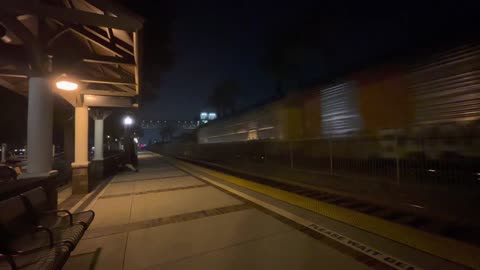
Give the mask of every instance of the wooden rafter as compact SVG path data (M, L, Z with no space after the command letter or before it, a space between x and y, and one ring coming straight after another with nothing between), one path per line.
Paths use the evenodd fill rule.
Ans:
M4 79L0 78L0 86L2 86L8 89L13 91L15 90L15 86L11 83Z
M21 94L27 94L27 81L22 79L27 79L31 76L47 76L53 72L60 72L70 75L83 84L81 90L75 93L58 93L73 105L80 105L83 95L116 96L125 98L137 96L140 82L139 75L139 43L138 31L143 23L143 19L133 14L110 0L83 0L85 5L72 5L77 2L66 0L60 1L38 0L1 0L0 23L6 27L16 45L0 42L0 85ZM55 42L72 41L71 35L77 36L81 46L84 41L89 48L89 52L77 44L68 49L68 52L53 51L62 48L62 44L52 46ZM29 27L38 23L38 32L36 27ZM24 16L21 20L19 15L34 15Z
M109 11L119 17L119 18L128 17L133 18L131 19L136 20L139 24L143 25L144 21L144 19L131 12L127 9L117 3L114 4L112 1L108 0L87 0L87 2L88 2L96 7L101 10Z
M134 54L134 48L129 44L113 35L113 32L109 32L102 29L98 27L90 26L87 31L89 31L102 38L106 41L111 43L112 45L120 48L128 54L133 56ZM111 36L111 38L108 37Z
M60 30L58 31L48 38L47 45L47 47L53 46L52 45L56 40L57 39L64 34L70 31L71 30L70 27L68 27L64 25L62 25Z
M115 91L119 93L127 93L135 95L136 94L135 90L131 88L131 86L135 87L134 85L128 84L104 84L104 86L108 86L113 91ZM102 70L108 74L113 76L117 76L118 80L123 80L132 82L135 80L134 79L130 77L126 77L118 76L120 75L116 72L114 70L111 66L102 66ZM93 73L91 69L90 69L86 71L89 75L93 76L97 75Z
M77 25L75 25L70 28L73 32L82 37L103 48L116 55L121 57L126 58L130 57L123 51L107 41L88 31L81 26Z
M141 75L139 67L140 67L141 63L142 56L140 55L142 46L140 40L141 42L141 36L143 32L143 31L139 30L133 33L133 34L134 56L136 65L134 70L134 74L136 85L136 90L137 94L139 94L141 86Z
M15 1L6 1L6 3L2 3L2 8L11 12L23 14L35 14L56 19L63 22L75 23L102 27L106 27L128 31L135 31L143 26L142 24L136 20L125 17L121 18L97 14L74 9L50 5L36 1L17 0Z
M4 70L0 70L0 77L20 78L28 78L28 75L26 73L18 72L20 71Z
M135 64L134 59L130 57L128 58L123 58L107 56L100 56L90 55L92 56L87 56L83 57L82 61L89 63L102 64L117 65L121 64L124 65L135 66Z
M119 78L125 79L130 81L134 81L134 76L131 74L127 72L119 67L109 66L104 66L105 70L106 70L111 74L115 74L119 76L121 77Z
M85 90L81 90L81 94L100 95L111 96L115 96L132 97L136 95L136 93L134 92L127 92L111 91L105 90L87 89L83 89Z
M43 54L43 49L39 41L29 29L23 24L14 16L6 16L2 18L2 23L9 29L14 32L16 36L22 40L24 46L31 55L32 61L35 66L36 71L40 71L41 72L44 67L44 63L45 59L42 58L46 55Z
M135 82L133 81L121 80L109 78L86 78L85 77L78 79L80 82L87 83L105 84L118 85L135 85Z

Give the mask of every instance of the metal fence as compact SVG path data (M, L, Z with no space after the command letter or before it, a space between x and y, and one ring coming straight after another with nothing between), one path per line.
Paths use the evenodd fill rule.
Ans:
M328 175L402 183L420 183L459 186L480 186L480 142L475 138L458 137L454 138L414 138L394 137L382 140L366 137L351 137L345 138L286 141L256 141L210 144L180 143L161 144L152 146L152 150L161 153L191 159L205 161L233 167L237 165L252 165L320 173Z

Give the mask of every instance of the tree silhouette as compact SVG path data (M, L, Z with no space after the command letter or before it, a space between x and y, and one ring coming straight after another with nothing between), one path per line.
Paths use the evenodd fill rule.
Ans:
M226 80L221 83L216 87L214 89L212 93L208 99L208 105L214 108L216 112L218 117L222 117L235 112L236 106L236 100L238 96L240 89L237 82L230 80Z
M270 75L276 84L275 88L277 96L284 96L291 86L287 85L293 83L293 87L298 87L299 81L302 77L305 59L304 54L305 47L302 38L297 31L293 31L292 29L287 29L273 34L268 38L265 53L260 63L263 70Z

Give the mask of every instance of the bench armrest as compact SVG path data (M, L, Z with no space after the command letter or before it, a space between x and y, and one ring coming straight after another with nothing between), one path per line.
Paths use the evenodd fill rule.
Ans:
M14 250L8 251L8 254L0 254L1 257L2 255L8 258L8 257L12 258L16 256L27 255L33 253L34 253L47 249L51 248L56 245L66 245L70 250L73 246L73 244L71 241L65 240L61 240L63 241L57 241L54 245L50 246L46 246L38 247L32 249L24 250Z
M50 210L43 213L46 214L52 214L65 213L69 216L70 224L71 225L73 225L73 216L71 212L67 210Z
M16 270L18 269L16 264L12 257L12 256L7 255L3 254L0 254L0 259L3 258L6 260L11 267L12 270Z
M86 222L80 221L76 221L71 224L73 225L79 225L83 226L85 230L87 229L88 225Z
M54 243L54 239L53 234L51 230L42 226L37 226L36 228L35 226L35 230L38 231L36 232L43 231L47 233L49 237L50 247L53 247Z

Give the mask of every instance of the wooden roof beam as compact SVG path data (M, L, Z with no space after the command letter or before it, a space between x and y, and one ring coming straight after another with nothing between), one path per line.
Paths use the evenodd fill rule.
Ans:
M79 81L85 83L107 84L114 85L135 85L135 82L133 81L119 80L108 78L80 78Z
M13 16L6 16L1 19L1 21L10 31L14 32L16 36L22 40L23 44L30 56L31 61L29 61L34 67L34 71L39 72L43 72L45 68L45 58L44 51L42 46L38 40L30 30Z
M85 89L80 91L81 94L99 95L110 96L132 97L136 95L136 93L134 92L125 92L115 91L105 90L89 89Z
M24 73L16 71L6 70L0 70L0 77L20 78L28 78L28 75Z
M133 33L133 44L135 63L137 64L134 69L136 86L136 93L139 94L141 86L141 80L142 82L141 76L142 76L140 68L142 64L141 61L142 58L141 51L143 51L141 41L143 31L141 30L140 30Z
M137 21L137 23L142 24L144 23L144 19L136 14L135 14L126 8L125 8L121 5L117 3L113 3L112 1L108 0L85 0L89 3L101 10L112 12L112 13L121 18L127 17L133 20Z
M1 78L0 79L0 86L4 86L3 87L8 89L12 91L15 91L15 86L6 80Z
M69 8L53 6L37 1L16 0L14 1L6 1L6 3L2 3L2 8L11 12L14 12L18 14L34 14L51 18L64 22L75 23L86 25L90 25L118 29L132 32L142 28L142 23L137 20L130 18L126 16L121 18L93 13Z
M105 70L109 73L114 76L118 76L121 78L133 81L134 79L135 81L134 75L124 70L119 67L115 68L111 66L104 66Z
M119 48L118 48L109 42L94 34L83 28L82 26L77 25L71 27L72 32L84 38L118 56L120 56L124 58L128 58L130 56L129 55Z
M117 65L119 64L131 66L135 66L135 62L133 58L129 57L125 58L114 57L108 56L86 56L84 57L83 57L82 61L87 63L104 64Z
M122 40L113 35L112 36L111 38L107 37L109 36L108 31L104 31L104 30L98 27L89 27L86 30L91 32L96 35L97 35L102 38L106 41L112 43L112 45L121 49L127 53L128 54L134 56L134 50L133 46Z

